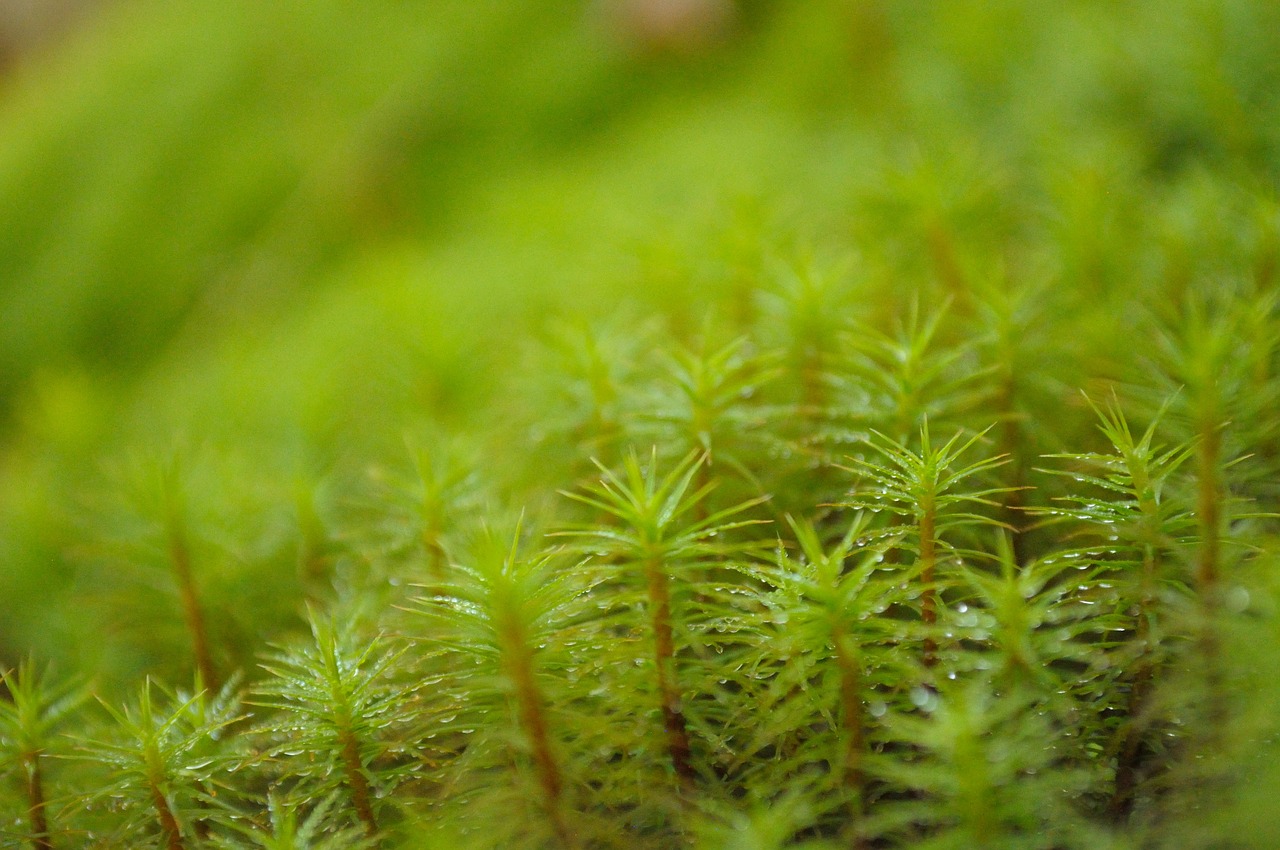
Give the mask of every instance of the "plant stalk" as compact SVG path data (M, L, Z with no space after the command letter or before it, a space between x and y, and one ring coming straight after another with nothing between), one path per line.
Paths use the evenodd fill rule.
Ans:
M1118 750L1115 783L1109 809L1114 821L1124 822L1132 812L1142 754L1142 728L1138 721L1145 710L1155 681L1154 661L1151 657L1149 617L1153 615L1156 584L1160 563L1155 541L1159 527L1158 506L1150 495L1150 482L1146 467L1128 459L1129 474L1138 495L1139 507L1149 538L1144 544L1142 573L1135 638L1140 648L1140 654L1136 661L1126 711L1127 724Z
M340 754L348 784L351 790L353 803L358 818L365 827L367 835L371 837L378 833L379 827L371 805L369 784L360 758L357 738L348 726L342 725L339 731Z
M1197 453L1197 474L1198 478L1197 507L1200 541L1196 573L1197 584L1202 600L1211 605L1214 600L1220 569L1220 529L1221 519L1219 469L1221 449L1221 431L1211 423L1207 423L1202 427Z
M1136 662L1126 709L1127 724L1118 750L1114 789L1109 808L1112 816L1117 822L1125 822L1132 811L1142 757L1142 728L1139 722L1149 700L1155 677L1150 651L1146 644L1150 637L1148 619L1150 609L1153 603L1153 586L1156 562L1153 549L1149 546L1144 557L1143 578L1144 584L1136 627L1136 639L1142 647L1141 654Z
M194 579L190 546L178 520L170 525L169 548L171 563L177 584L192 645L196 666L205 688L215 692L220 686L220 682L212 660L210 645L204 614Z
M1226 710L1219 666L1220 647L1214 618L1218 605L1220 570L1221 487L1220 477L1221 431L1213 417L1203 417L1197 456L1197 512L1200 540L1196 571L1196 582L1202 614L1199 639L1208 696L1206 709L1209 740L1215 739L1225 719Z
M427 559L427 577L434 582L443 582L446 576L448 560L448 555L441 541L444 534L437 523L428 523L421 533L421 540Z
M1109 807L1110 814L1118 824L1127 820L1132 811L1142 757L1142 740L1141 729L1137 721L1147 705L1154 681L1153 671L1148 659L1142 659L1134 675L1127 706L1127 726L1117 754L1115 785Z
M167 850L185 850L185 845L182 838L180 826L163 792L157 772L153 769L148 778L148 785L152 802L165 843Z
M1008 488L1003 498L1002 508L1003 520L1010 530L1010 541L1015 564L1024 565L1028 560L1022 528L1022 512L1025 506L1026 475L1022 458L1022 435L1015 403L1017 385L1012 368L1007 368L1001 381L998 402L1001 415L999 434L1000 454L1010 458Z
M22 761L27 780L28 817L32 833L32 845L35 850L54 850L48 827L42 772L40 751L28 750L22 754Z
M945 288L960 304L966 304L970 292L970 288L957 257L954 240L949 229L941 220L935 220L927 227L926 240L934 271Z
M513 682L519 722L530 742L535 771L542 794L544 808L557 840L562 847L572 847L573 842L562 811L562 803L564 784L562 773L552 750L545 709L545 701L534 677L532 652L520 626L512 622L508 629L508 670Z
M805 352L800 370L802 390L800 409L803 417L811 423L819 419L826 407L828 392L823 380L825 373L822 352L810 349Z
M933 493L928 493L922 498L920 507L919 534L920 539L919 558L921 566L921 574L920 579L923 587L921 601L921 617L928 631L923 644L923 664L927 667L932 667L936 662L937 644L931 632L937 620L937 606L936 589L934 585L936 570L936 507Z
M863 764L866 747L865 714L862 696L862 669L843 623L837 621L833 630L833 642L837 667L840 675L841 719L847 739L845 774L845 784L852 793L852 806L855 816L860 818L865 811L865 775Z
M691 747L675 672L675 657L669 581L661 556L653 556L646 561L645 568L648 586L648 599L651 612L651 625L654 635L655 666L668 751L674 771L682 785L691 786L696 776L691 763Z

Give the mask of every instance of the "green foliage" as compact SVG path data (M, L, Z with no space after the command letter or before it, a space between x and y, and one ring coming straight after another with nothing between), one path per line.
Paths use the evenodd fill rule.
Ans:
M536 845L549 840L571 847L584 828L574 810L586 784L585 765L565 764L563 741L571 728L578 741L601 738L605 726L576 710L574 689L564 679L565 671L577 672L571 647L590 633L569 638L583 617L581 598L584 589L553 550L525 557L520 554L521 534L517 527L508 547L490 531L471 546L471 559L453 565L453 579L427 587L431 594L414 601L418 628L426 630L419 643L429 651L428 670L437 693L437 714L425 717L426 734L438 759L457 758L443 783L454 794L490 811L495 822L518 810L522 820L478 828L478 824L464 822L458 826L470 842L491 846ZM528 826L541 823L541 828L531 832ZM496 777L510 772L507 782Z
M218 794L228 792L227 774L238 758L224 730L238 719L238 701L232 688L214 698L201 691L192 696L155 686L146 679L135 702L118 708L102 702L111 721L107 731L110 737L82 740L80 757L95 764L103 771L101 784L88 795L85 802L103 801L118 816L105 820L100 832L91 826L87 835L91 846L108 846L154 840L169 850L190 846L208 834L211 824L224 816Z
M280 795L272 793L267 797L267 822L261 825L250 822L233 821L230 825L237 838L216 837L212 846L228 848L258 848L264 850L359 850L372 846L371 840L357 826L335 827L329 817L329 812L337 803L337 795L321 798L304 816L299 815L302 804L290 804L283 801Z
M1280 375L1280 11L1263 0L893 4L875 0L369 4L133 0L0 80L0 558L0 659L10 659L0 703L0 844L31 847L390 848L1200 848L1277 846L1280 589L1276 577ZM70 675L41 675L33 654Z
M762 522L749 519L729 520L763 500L758 499L710 514L704 504L714 484L708 481L695 490L694 480L709 461L706 453L690 452L665 475L659 475L656 448L644 467L634 451L626 457L621 474L602 469L603 477L583 493L566 493L570 498L600 512L619 525L576 525L560 533L581 539L582 550L601 560L619 585L618 604L639 606L646 613L647 640L652 642L649 690L661 710L668 763L681 784L692 785L696 777L677 652L695 622L714 622L721 614L722 599L696 591L723 559L752 546L732 539L732 532Z
M382 800L402 778L406 766L395 762L405 748L389 732L404 722L413 696L395 685L387 675L398 654L376 639L370 640L313 614L310 620L313 642L296 649L278 651L267 656L263 666L271 677L255 691L254 704L279 712L261 729L270 744L265 753L271 771L301 794L318 799L341 788L351 811L370 838L378 834Z
M787 517L799 551L793 556L780 545L775 565L756 565L749 573L768 590L759 598L764 622L742 675L743 689L752 696L743 709L771 719L753 730L738 747L734 766L754 799L771 800L783 789L804 781L810 807L821 799L825 805L810 812L816 823L819 812L840 817L863 814L869 800L868 763L873 760L873 731L889 700L918 675L915 659L900 648L901 622L880 615L891 607L905 603L915 570L892 574L882 568L892 538L867 546L864 537L870 525L870 514L859 513L839 542L824 548L813 525ZM856 550L859 559L850 569L845 566Z
M58 827L49 823L49 786L46 778L50 759L61 747L57 734L88 695L83 685L71 680L57 681L49 670L38 673L30 660L22 663L16 671L5 672L2 678L10 699L0 704L0 738L7 781L17 781L21 786L20 797L25 803L25 838L38 850L48 850Z
M657 329L644 333L675 353L641 369L595 372L589 417L561 448L592 432L619 458L582 482L582 460L546 442L546 462L495 469L499 447L435 430L404 460L339 466L306 498L278 513L319 567L294 587L311 635L263 649L255 680L189 696L146 681L135 701L109 715L48 792L31 784L75 710L74 688L43 686L28 667L6 680L14 699L3 741L22 778L7 793L36 848L75 837L88 847L143 840L169 847L465 846L579 848L697 846L1121 847L1164 840L1182 794L1209 782L1224 807L1250 806L1233 719L1254 739L1270 727L1237 687L1261 675L1262 662L1235 648L1251 622L1268 629L1275 599L1264 577L1275 515L1248 507L1258 462L1215 463L1210 491L1222 518L1216 530L1204 518L1203 439L1175 393L1151 416L1148 397L1169 387L1160 373L1133 400L1091 405L1098 426L1077 432L1075 415L999 431L1010 397L984 389L1001 371L982 367L956 384L974 388L957 407L947 386L926 380L901 404L879 404L883 383L848 365L844 331L822 338L835 352L808 371L749 329L747 336L699 355ZM190 529L219 527L187 494L215 506L224 500L198 465L186 479L165 464L128 511L102 514L123 562L154 560L182 584L178 553L209 552ZM1011 488L1003 447L1022 452L1034 434L1096 449L1048 455ZM240 548L242 569L279 570L285 546L261 525L248 531L273 541ZM527 528L499 506L523 493L540 515ZM1010 317L996 309L952 321L995 323L998 335ZM947 410L955 431L938 441L929 413ZM1206 546L1219 549L1216 584L1202 580ZM867 438L832 437L839 422L867 427ZM908 364L934 356L926 345L889 357ZM879 429L917 421L920 426L901 441ZM944 337L951 326L941 317L916 341ZM775 489L803 513L783 513L770 502ZM975 433L965 423L986 413L998 424ZM1271 432L1236 428L1231 446ZM1036 416L1044 393L1017 402ZM538 479L564 486L556 500ZM960 361L935 351L946 370Z
M887 723L891 737L912 743L920 752L877 763L877 770L891 785L914 788L916 799L887 802L869 826L875 833L891 835L899 846L949 848L987 847L1005 848L1106 847L1108 842L1104 831L1092 826L1072 810L1073 801L1088 784L1089 775L1062 765L1063 730L1054 728L1053 717L1015 691L998 694L979 678L966 685L948 687L926 697L927 716L892 714Z
M906 320L893 335L888 335L871 328L860 328L855 331L851 355L840 371L847 385L865 396L857 406L871 422L892 423L886 430L892 438L901 441L912 439L931 418L936 422L957 418L977 401L973 396L984 391L977 381L983 377L980 369L975 368L969 345L941 348L936 337L946 315L942 310L929 317L921 317L919 304L913 304Z

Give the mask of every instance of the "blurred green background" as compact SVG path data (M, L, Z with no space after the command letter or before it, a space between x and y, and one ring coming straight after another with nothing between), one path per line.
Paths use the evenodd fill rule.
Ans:
M229 532L209 535L219 568L208 571L214 605L241 611L222 626L252 642L275 593L292 609L287 525L272 509L348 460L374 457L424 421L464 430L505 419L524 346L563 316L655 311L693 323L713 299L744 289L795 257L851 255L858 271L904 291L938 292L968 277L998 274L1107 293L1210 280L1218 273L1273 275L1280 258L1276 188L1280 167L1280 5L1269 0L805 0L420 0L281 0L116 0L80 14L60 35L9 49L0 84L0 663L28 653L129 673L158 661L102 634L162 629L136 595L94 616L112 568L138 558L99 541L130 536L110 507L137 456L213 452L199 491Z

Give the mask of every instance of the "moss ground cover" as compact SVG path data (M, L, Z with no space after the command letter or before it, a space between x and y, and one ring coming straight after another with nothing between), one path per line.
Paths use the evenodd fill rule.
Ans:
M1280 11L1266 2L737 3L658 35L630 3L256 4L134 1L114 5L75 38L13 68L0 88L0 500L2 840L26 847L1103 848L1276 846L1277 518Z

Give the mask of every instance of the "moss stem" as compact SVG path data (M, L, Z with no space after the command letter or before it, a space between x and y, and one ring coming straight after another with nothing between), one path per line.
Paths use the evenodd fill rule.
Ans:
M1000 385L998 404L1000 411L999 454L1008 457L1011 461L1008 465L1007 491L1004 495L1001 509L1003 522L1010 528L1010 539L1015 564L1024 565L1028 560L1022 527L1022 512L1025 506L1026 472L1023 461L1022 443L1023 437L1019 414L1016 409L1017 383L1012 366L1006 365ZM1012 351L1005 351L1004 359L1007 365L1012 359Z
M378 833L379 827L371 803L369 785L359 753L359 743L355 734L347 725L342 725L339 731L340 754L349 787L352 793L352 801L358 818L365 827L367 835L371 837Z
M155 752L148 752L147 759L149 765L148 776L148 788L158 822L167 850L186 850L178 821L163 791L159 754Z
M645 564L649 605L651 613L651 626L654 636L655 667L668 751L674 771L681 784L687 786L693 783L695 775L691 762L691 748L675 672L675 658L669 580L661 556L649 557Z
M22 761L27 781L27 789L28 817L32 833L32 845L35 850L52 850L53 846L48 827L40 752L36 750L28 750L22 754Z
M194 659L204 687L215 692L221 686L213 663L205 618L193 574L191 549L180 520L176 519L170 522L169 537L169 551L172 567L192 644Z
M563 774L553 753L546 714L546 703L534 675L533 655L523 630L517 622L510 622L507 627L506 655L508 671L513 683L519 722L530 743L535 772L543 798L543 807L558 842L563 847L573 847L572 837L564 818L562 803L564 786Z
M1154 661L1151 656L1149 618L1154 601L1154 581L1157 563L1153 547L1148 545L1143 564L1143 582L1135 633L1140 650L1132 677L1126 708L1126 723L1118 750L1114 789L1109 808L1114 821L1124 822L1132 812L1142 758L1143 728L1145 724L1142 716L1146 709L1155 679Z
M1196 581L1201 611L1199 642L1205 682L1208 695L1206 706L1206 742L1215 740L1225 722L1226 709L1221 672L1219 668L1220 645L1215 620L1218 607L1220 572L1221 484L1220 478L1221 430L1216 417L1206 416L1202 418L1197 455L1197 513L1200 544L1196 566Z
M847 741L845 772L845 783L852 795L851 803L855 816L860 818L865 810L865 775L863 762L866 748L865 715L862 693L862 671L855 647L843 624L837 621L833 630L833 642L836 662L840 675L841 719Z
M927 667L932 667L936 662L937 645L932 633L937 620L937 601L935 584L936 564L936 506L933 492L927 492L920 501L919 536L920 540L919 559L921 569L920 580L922 584L921 615L927 630L923 645L923 664Z
M1197 452L1197 512L1200 540L1196 574L1198 588L1203 602L1212 606L1220 571L1220 500L1219 465L1221 450L1221 431L1210 421L1202 427Z

